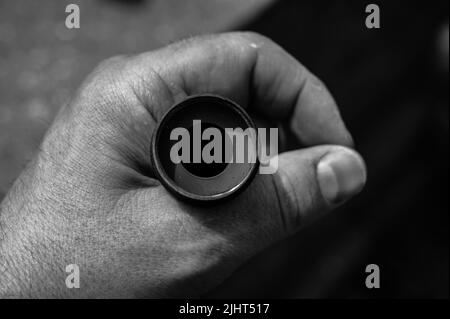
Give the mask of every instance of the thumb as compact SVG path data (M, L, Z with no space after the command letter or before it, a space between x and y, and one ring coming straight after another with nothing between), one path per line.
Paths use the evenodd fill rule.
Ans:
M346 201L361 191L366 181L366 168L362 157L355 151L347 147L332 145L319 146L283 153L271 161L278 161L278 169L274 176L276 192L278 197L284 235L290 235L301 227L307 224Z

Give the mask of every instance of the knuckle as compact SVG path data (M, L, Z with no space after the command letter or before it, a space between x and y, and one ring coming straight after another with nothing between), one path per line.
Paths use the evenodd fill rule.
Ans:
M246 31L238 33L247 40L253 42L264 44L265 43L270 43L270 44L274 43L273 40L268 37L257 32L251 31Z
M123 90L121 84L121 79L123 78L124 70L127 64L128 58L121 56L114 56L116 57L109 58L101 62L87 78L80 88L78 96L82 99L86 99L97 103L93 104L102 104L110 102L117 98Z
M107 58L99 63L95 70L102 71L116 70L124 65L128 59L128 57L124 55L118 55Z
M294 187L291 181L291 177L286 174L283 170L279 170L276 174L272 175L275 191L275 192L279 206L280 217L282 222L283 228L284 231L289 234L293 233L301 224L301 215L297 213L301 210L301 205L298 200L297 195L298 190Z
M87 81L88 84L94 83L99 85L104 84L109 84L113 80L118 78L123 71L126 66L128 59L124 56L113 56L102 61L98 64L88 78Z

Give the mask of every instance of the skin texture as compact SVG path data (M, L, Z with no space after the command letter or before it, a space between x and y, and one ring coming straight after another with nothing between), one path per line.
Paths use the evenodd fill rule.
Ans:
M100 64L86 80L68 105L62 108L45 137L39 151L15 183L1 205L0 224L0 292L2 296L25 297L171 297L199 296L218 285L246 260L264 248L292 234L308 223L359 191L365 182L364 163L357 153L351 150L352 140L341 119L335 103L325 86L304 67L271 40L254 33L231 33L192 38L155 51L128 57L114 57ZM213 93L232 99L258 116L285 124L307 148L279 154L279 171L273 175L258 175L249 187L236 198L213 207L196 207L173 198L155 178L150 159L150 140L157 123L170 107L190 94ZM333 202L325 198L316 176L318 161L333 154L347 154L358 168L361 182ZM65 284L67 264L77 264L80 268L80 289L68 289ZM336 194L333 188L326 193Z

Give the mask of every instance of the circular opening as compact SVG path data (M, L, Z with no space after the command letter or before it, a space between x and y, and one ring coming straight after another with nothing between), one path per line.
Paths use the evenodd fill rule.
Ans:
M233 142L238 138L234 130L230 136L225 129L242 130L249 128L256 129L247 113L235 103L229 100L218 96L205 94L192 96L173 106L163 117L153 137L152 148L152 160L158 177L163 185L175 195L187 200L212 203L234 195L241 191L251 182L259 165L259 161L235 161L237 144ZM177 147L181 161L173 161L171 157L173 147ZM195 137L195 143L195 163L192 149ZM214 147L221 149L221 154L216 154ZM189 158L189 163L183 162L184 158ZM190 149L188 157L184 151ZM228 154L230 160L225 159ZM202 129L197 129L198 124ZM231 145L232 149L226 148ZM173 134L174 130L178 132Z
M215 137L211 136L210 135L210 139L205 139L201 138L200 156L200 163L194 163L194 155L192 151L190 154L190 163L182 163L183 167L192 174L196 176L204 178L208 178L216 176L223 172L228 165L225 159L225 151L226 139L230 139L225 133L224 129L216 125L209 123L202 123L201 137L203 137L203 133L209 128L215 128L219 130L221 139L216 147L209 147L208 149L204 149L207 144L214 143ZM220 160L207 163L204 160L203 152L209 151L210 155L216 155L215 152L219 152L219 147L221 152ZM187 130L189 130L191 141L191 145L194 145L194 138L196 138L193 131L193 125Z

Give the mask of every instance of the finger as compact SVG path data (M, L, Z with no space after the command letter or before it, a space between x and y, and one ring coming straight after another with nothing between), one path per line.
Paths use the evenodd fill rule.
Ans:
M280 205L284 218L287 232L296 231L300 227L313 221L320 216L347 201L360 192L366 183L366 168L363 160L360 155L351 149L339 146L322 146L312 148L287 152L279 156L279 168L276 175L278 192L281 196Z
M253 33L230 33L220 35L197 37L174 44L157 51L140 55L134 59L134 72L138 72L140 78L156 77L163 82L166 90L170 91L179 100L188 95L204 93L215 93L232 99L253 111L279 121L288 121L290 128L305 145L329 144L352 145L352 140L341 118L335 102L323 83L284 50L269 39ZM160 119L167 109L168 102L155 105L151 95L141 84L142 95L156 111L156 118Z

